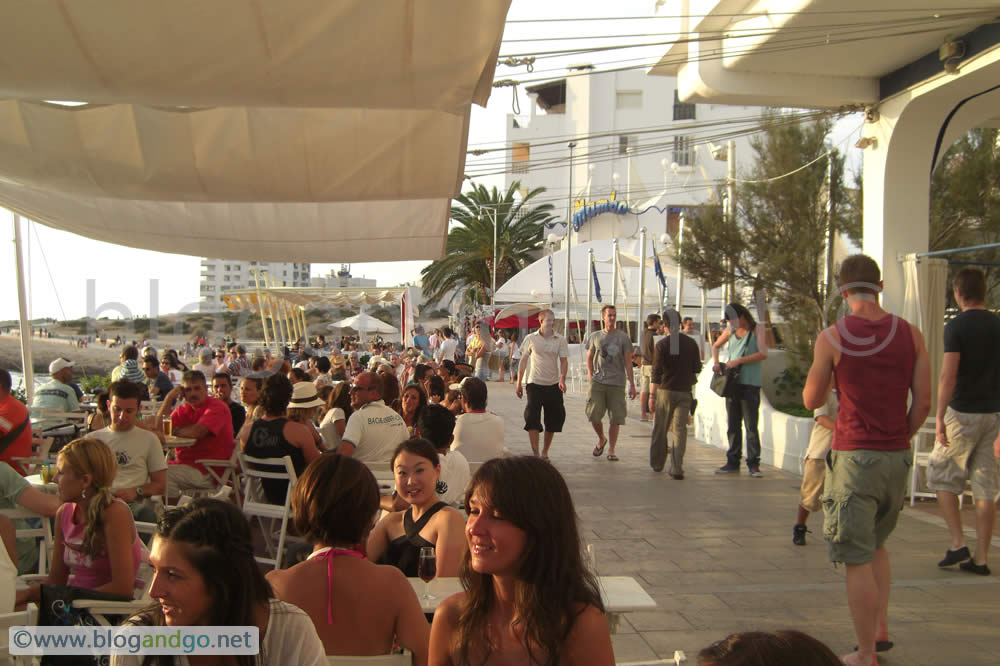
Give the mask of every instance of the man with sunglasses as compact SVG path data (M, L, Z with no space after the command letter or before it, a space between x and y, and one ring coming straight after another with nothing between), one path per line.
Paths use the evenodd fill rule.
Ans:
M382 386L381 379L375 372L363 372L355 379L351 389L351 405L354 410L347 422L338 453L349 456L353 456L365 463L387 463L397 445L408 438L408 430L403 418L396 411L385 405L382 399Z

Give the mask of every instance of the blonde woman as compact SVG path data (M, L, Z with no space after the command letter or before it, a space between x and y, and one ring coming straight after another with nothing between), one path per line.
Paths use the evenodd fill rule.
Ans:
M320 451L325 450L324 441L316 427L321 409L324 407L324 401L320 398L315 384L308 382L298 382L292 386L293 390L286 413L288 420L306 426L311 434L315 447Z
M138 537L132 515L126 503L112 496L110 489L117 472L114 454L107 445L97 439L81 438L71 442L58 453L56 480L59 497L64 503L57 512L55 522L55 543L51 570L44 584L51 585L69 585L88 589L96 592L130 598L133 594L139 563L143 559L144 549ZM40 602L40 586L33 586L18 592L17 603Z

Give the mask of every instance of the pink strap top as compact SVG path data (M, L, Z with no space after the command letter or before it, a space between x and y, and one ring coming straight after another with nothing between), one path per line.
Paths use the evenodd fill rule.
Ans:
M106 551L94 558L79 549L82 545L86 524L74 525L73 518L77 504L68 502L60 515L60 525L66 546L63 559L70 572L68 583L82 588L93 589L110 582L112 578L110 559ZM131 547L133 564L137 573L140 562L144 559L144 548L133 528L133 539Z
M332 611L333 591L332 587L333 561L334 557L343 556L361 559L366 559L365 555L357 550L332 547L326 547L312 553L307 559L324 558L327 560L328 598L327 610L328 620L328 624L333 624Z

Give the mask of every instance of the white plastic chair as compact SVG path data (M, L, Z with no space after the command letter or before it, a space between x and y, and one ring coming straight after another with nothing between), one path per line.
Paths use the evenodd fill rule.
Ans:
M26 655L14 656L10 655L8 642L9 628L16 626L33 626L37 624L38 608L34 603L29 603L25 610L0 614L0 663L6 664L27 665L32 663L32 656Z
M40 473L42 465L56 462L48 455L54 440L50 437L43 437L33 433L32 442L32 455L28 457L12 457L10 460L19 464L25 471L27 475Z
M240 452L238 456L245 483L243 502L243 513L251 520L256 517L262 529L265 544L271 557L255 556L259 563L272 565L275 569L280 569L287 537L288 522L292 516L290 502L291 496L297 477L290 456L279 458L255 458ZM287 487L283 505L270 504L265 497L260 481L265 479L287 480ZM273 524L280 520L280 526L277 531L277 544L274 543L275 532ZM262 466L266 468L284 467L284 471L263 471ZM268 519L267 525L263 519Z
M216 484L214 488L202 490L196 489L187 491L196 496L210 495L214 496L218 495L221 489L230 487L235 496L235 502L239 505L242 501L239 490L240 480L238 456L240 452L239 444L234 444L233 452L228 460L216 459L200 459L195 462L204 466L208 473ZM214 468L223 468L221 475Z
M408 652L400 654L398 653L373 656L328 656L328 663L332 666L410 666L412 663L412 654Z
M51 518L22 507L9 509L0 509L0 514L4 515L12 520L33 518L40 520L40 527L15 527L15 534L17 538L42 538L39 543L38 574L44 576L48 574L49 564L54 547L53 535L51 529Z

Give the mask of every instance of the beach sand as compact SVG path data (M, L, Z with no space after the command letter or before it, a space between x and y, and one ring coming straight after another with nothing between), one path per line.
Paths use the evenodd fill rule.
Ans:
M55 338L47 339L33 338L31 342L33 364L35 375L47 376L49 363L58 357L64 357L76 363L74 370L74 377L110 374L111 370L120 363L121 347L108 348L93 344L85 348L77 348L70 340ZM22 363L20 341L18 337L5 334L0 336L0 367L12 371L22 372Z

